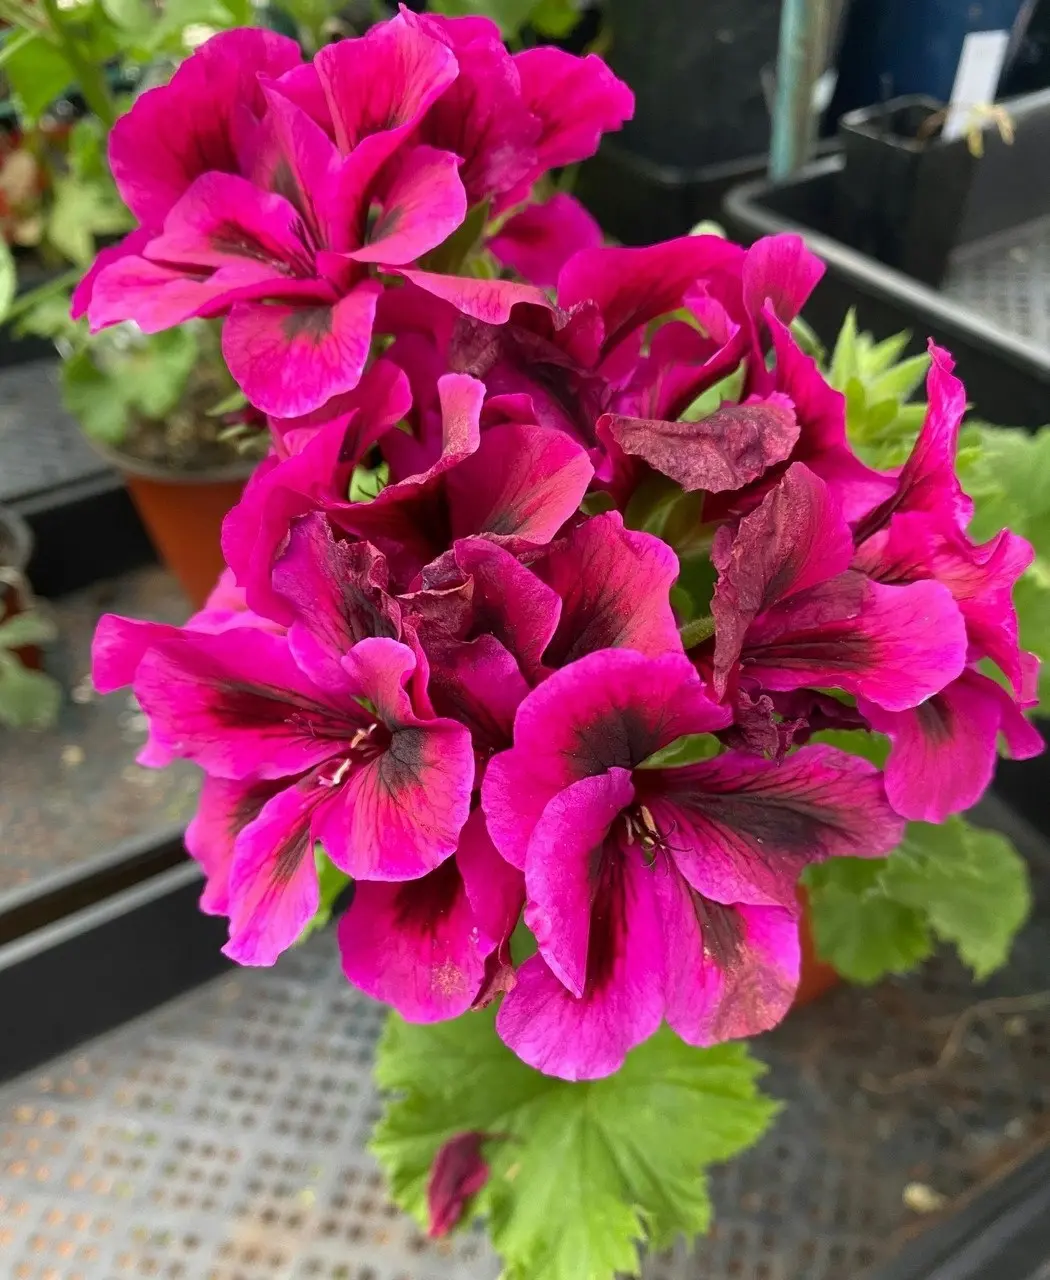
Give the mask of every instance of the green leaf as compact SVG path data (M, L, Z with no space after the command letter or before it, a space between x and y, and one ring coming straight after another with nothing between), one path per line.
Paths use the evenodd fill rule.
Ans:
M887 973L905 973L932 953L932 939L922 911L890 899L883 890L881 880L887 860L840 858L807 868L802 879L808 890L812 934L818 954L848 980L863 984L875 982Z
M487 1219L494 1245L504 1258L506 1280L611 1280L615 1274L637 1274L639 1246L648 1238L659 1248L681 1232L690 1237L707 1228L711 1214L703 1168L729 1158L757 1140L773 1118L777 1105L757 1092L756 1082L763 1069L739 1043L699 1050L686 1046L666 1028L632 1052L618 1074L596 1082L571 1083L544 1076L521 1063L497 1038L490 1009L443 1024L413 1027L392 1015L380 1045L375 1078L389 1097L371 1148L387 1172L396 1201L425 1222L427 1173L440 1146L457 1133L475 1129L494 1136L485 1149L491 1168L490 1181L474 1200L473 1212Z
M839 332L828 372L828 381L837 390L844 391L850 379L857 377L859 373L858 334L855 308L850 308Z
M327 856L321 844L317 842L314 847L314 855L318 876L320 891L320 897L318 909L298 939L299 944L329 924L336 901L351 882L351 878L335 866Z
M14 300L17 287L16 269L12 252L6 242L0 239L0 320L6 317Z
M351 477L348 496L351 502L369 502L375 499L389 481L389 466L384 460L377 467L371 468L361 466L355 467Z
M76 75L63 53L42 36L34 35L28 39L5 47L4 73L19 103L20 114L27 119L35 120L76 81Z
M721 751L721 745L715 735L704 733L695 733L678 738L643 761L638 767L652 769L681 767L714 757Z
M130 228L131 222L129 213L119 199L111 181L84 181L71 177L55 178L53 203L47 226L47 238L56 249L71 262L87 268L94 259L97 236L117 234Z
M487 222L490 210L490 202L486 200L474 205L468 212L462 224L444 241L426 254L421 261L424 270L447 274L459 274L464 263L480 241Z
M1006 962L1014 937L1030 913L1031 901L1027 865L1003 834L973 827L960 817L952 817L943 824L910 823L902 847L888 860L882 878L883 890L895 901L923 913L937 937L953 945L978 979L984 979Z
M429 7L434 11L451 16L479 15L489 18L499 26L504 39L514 39L528 20L539 0L431 0Z
M149 419L161 420L174 409L183 396L189 376L197 362L200 350L195 329L189 325L182 325L158 334L142 337L114 364L113 381L118 382L129 403Z
M580 15L574 0L539 0L529 16L529 23L537 33L551 39L558 39L569 35L579 23Z
M735 370L705 391L692 402L682 415L681 420L687 422L698 422L709 416L718 410L724 401L738 403L743 389L746 367L743 361Z
M8 650L18 649L24 646L45 644L54 640L57 635L57 628L52 619L38 612L31 610L0 621L0 648Z
M106 444L119 445L126 436L129 423L128 403L125 397L114 393L112 380L97 368L89 350L83 348L61 363L62 400L66 408L79 422L88 435Z
M1030 893L1026 863L1002 834L973 827L961 817L951 817L943 824L909 823L901 846L886 859L835 859L807 869L804 878L809 894L814 939L819 954L850 980L868 984L889 972L905 972L931 953L934 938L952 945L980 980L1006 962L1013 939L1030 911Z
M57 681L47 674L25 668L15 656L5 650L0 652L0 723L11 728L45 728L55 722L61 703L61 689Z
M889 740L883 735L864 730L822 730L812 735L812 742L826 744L851 754L860 756L880 768L884 766L889 753Z
M101 0L102 7L107 16L119 27L131 32L142 33L149 29L155 17L143 0Z

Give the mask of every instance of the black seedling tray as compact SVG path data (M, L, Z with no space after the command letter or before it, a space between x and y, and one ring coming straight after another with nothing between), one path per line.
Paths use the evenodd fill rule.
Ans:
M793 232L804 235L811 249L825 261L828 271L807 307L807 318L825 343L833 342L849 309L856 308L860 324L880 338L910 329L913 350L923 350L929 335L951 350L978 416L1005 425L1036 427L1050 421L1050 216L1025 222L1009 232L973 240L953 253L944 283L938 290L915 280L842 243L833 235L838 180L844 161L839 155L814 162L788 181L774 184L765 179L739 186L727 195L724 208L731 232L748 241L770 234Z

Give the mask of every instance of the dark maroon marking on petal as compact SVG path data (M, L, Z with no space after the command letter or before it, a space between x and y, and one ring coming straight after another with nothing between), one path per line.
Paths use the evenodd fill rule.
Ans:
M332 334L333 316L332 308L328 306L308 307L295 307L285 318L282 327L285 337L290 341L300 338L305 338L318 345Z
M690 888L689 892L700 929L705 953L709 955L718 968L724 971L732 970L739 962L744 940L743 923L738 913L730 907L712 902Z
M654 753L661 744L660 726L649 722L639 710L629 707L611 709L604 718L594 723L576 727L575 744L570 756L576 768L590 774L602 773L613 767L633 769Z
M312 851L309 816L313 805L304 810L299 822L287 832L285 836L274 849L274 859L271 880L274 884L287 884L293 879L304 857Z
M231 839L236 839L243 828L258 817L265 804L278 792L288 787L288 779L283 778L277 780L260 782L252 785L241 794L229 815L228 829Z
M269 245L232 221L219 224L208 233L207 239L215 250L267 264L284 273L308 278L314 274L313 262L304 249L289 258L284 249ZM305 239L305 226L298 220L292 229L301 241Z
M713 1040L734 1039L770 1025L773 1020L770 1010L787 1011L793 992L793 986L778 969L745 954L746 934L743 919L735 909L711 902L690 890L701 934L705 963L711 963L722 973L722 995L708 1031Z
M791 783L779 782L775 774L761 774L749 783L738 784L732 792L699 791L673 792L668 796L674 804L740 834L754 846L753 853L771 864L777 855L791 857L819 851L825 842L821 834L829 829L841 834L844 840L854 836L852 829L838 822L833 808L811 802L807 778L796 779Z
M370 721L364 709L350 703L337 711L320 703L313 703L294 693L283 690L216 680L214 688L217 695L209 709L220 726L284 736L290 728L309 737L340 740L352 736L359 728L367 727Z
M454 858L449 858L437 868L418 880L406 882L398 888L395 903L396 920L399 927L421 935L433 935L451 911L462 888L463 883Z
M403 209L399 206L384 207L374 204L369 210L364 243L369 244L388 237L394 233L403 218Z
M591 853L589 873L593 889L585 991L588 995L603 988L612 978L627 935L627 883L625 858L632 855L622 850L613 840L606 840Z
M741 658L741 665L757 665L789 669L805 669L817 666L824 670L856 671L869 668L878 660L877 647L867 635L855 629L855 625L849 621L836 625L832 623L821 629L819 635L813 631L806 631L795 637L787 634L767 643L747 643Z
M396 728L396 725L393 730L387 729L389 737L385 750L385 758L401 773L417 781L425 767L426 759L426 729L411 727Z
M951 705L937 694L915 708L916 714L921 732L932 744L943 745L951 741L955 732Z

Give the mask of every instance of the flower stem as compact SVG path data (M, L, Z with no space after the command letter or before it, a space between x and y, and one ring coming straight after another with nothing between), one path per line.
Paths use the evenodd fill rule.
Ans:
M80 90L88 107L105 126L108 131L116 121L116 109L105 80L104 72L86 56L64 22L56 0L42 0L42 7L46 15L52 31L77 78Z

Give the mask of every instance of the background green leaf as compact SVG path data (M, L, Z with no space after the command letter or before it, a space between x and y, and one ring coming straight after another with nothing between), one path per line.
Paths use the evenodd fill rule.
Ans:
M36 119L76 81L75 73L61 51L41 35L32 35L29 39L9 45L10 53L4 58L3 71L18 101L20 115L31 121Z
M56 720L61 702L61 689L57 681L45 673L25 668L17 658L6 650L0 650L0 723L10 728L46 728Z
M888 973L904 973L931 953L935 939L953 945L978 979L983 979L1007 962L1012 942L1031 909L1027 864L1004 835L975 827L956 815L942 824L909 823L901 846L886 859L836 859L808 868L802 879L808 890L814 940L819 954L852 982L871 983Z

